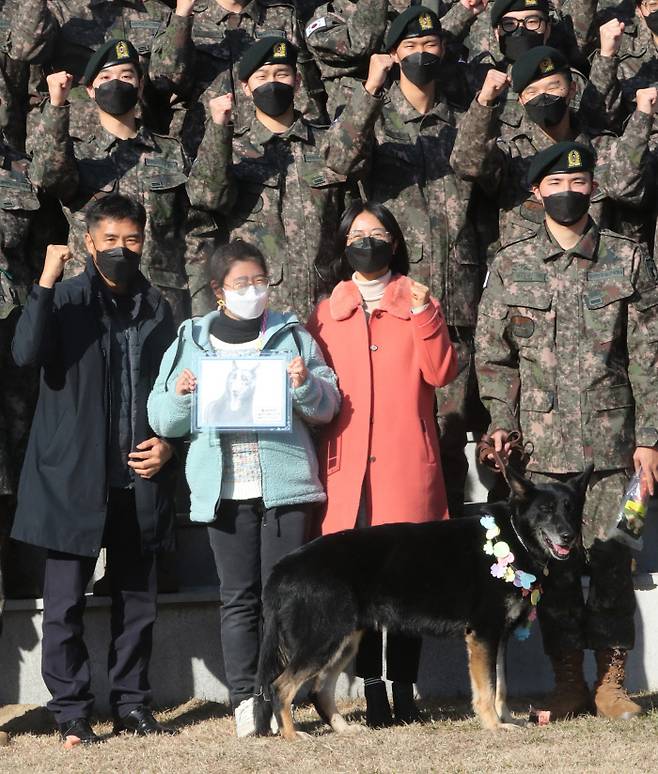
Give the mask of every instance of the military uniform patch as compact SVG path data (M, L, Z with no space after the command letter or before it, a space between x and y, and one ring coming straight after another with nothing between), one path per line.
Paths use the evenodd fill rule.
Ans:
M433 30L433 23L431 17L427 14L421 14L418 18L418 22L421 30Z
M521 315L513 315L510 320L511 326L511 332L516 336L522 338L529 338L533 335L535 328L535 324L532 318Z
M284 42L276 44L273 48L272 53L272 58L275 59L285 58L287 55L287 44Z
M582 167L582 160L581 155L579 151L574 149L568 153L567 162L567 166L569 169Z
M525 0L525 6L528 7L536 7L538 4L538 0Z
M128 47L125 41L121 41L115 46L115 51L117 59L122 59L129 58L129 52Z
M658 284L658 269L652 256L647 254L645 258L645 264L648 274L654 282Z
M544 74L550 73L551 71L555 70L555 66L553 62L550 58L544 58L539 64L539 71Z
M323 29L328 26L326 18L324 16L314 20L310 23L308 25L305 30L305 33L307 37L311 35L315 32L319 30Z

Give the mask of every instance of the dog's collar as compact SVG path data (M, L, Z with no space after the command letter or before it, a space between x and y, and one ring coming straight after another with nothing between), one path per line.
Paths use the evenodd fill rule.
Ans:
M500 539L500 529L497 525L493 515L489 514L481 517L480 522L486 531L486 541L483 547L484 553L496 558L490 569L492 576L520 588L523 598L528 597L532 607L525 623L515 629L515 636L523 641L529 637L532 624L537 616L536 607L542 595L542 588L535 575L518 569L514 565L515 557L506 541ZM513 529L523 548L527 551L527 549L511 520ZM546 567L543 574L547 574Z

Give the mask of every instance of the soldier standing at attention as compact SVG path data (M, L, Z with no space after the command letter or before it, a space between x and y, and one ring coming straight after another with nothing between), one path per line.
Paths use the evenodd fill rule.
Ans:
M304 119L294 108L295 91L299 86L299 76L296 69L297 49L285 39L269 37L260 40L249 48L240 62L239 75L244 92L255 104L255 115L244 130L231 124L233 97L228 93L210 101L212 115L189 178L188 191L193 206L225 219L231 239L241 238L256 245L267 256L272 286L271 303L276 310L294 310L302 320L306 319L316 298L318 285L317 266L336 258L332 253L335 236L345 204L346 184L357 172L369 149L373 126L382 104L379 94L393 61L389 55L372 55L368 81L355 92L351 104L330 128L319 128Z
M444 51L441 25L436 15L425 6L411 6L394 20L384 44L400 71L399 80L394 82L385 97L381 114L375 128L376 141L368 184L370 200L384 204L393 212L404 234L410 261L410 274L439 300L445 315L451 340L458 355L459 371L455 380L437 391L441 459L447 490L449 511L452 516L463 514L464 490L468 466L464 453L467 430L485 430L486 424L478 395L473 362L473 342L479 297L486 268L483 251L479 247L471 208L472 183L458 179L450 165L450 156L457 132L455 113L442 92L441 62Z
M138 121L135 112L144 82L137 50L129 41L116 39L104 43L89 61L83 78L89 97L95 101L99 121L81 136L71 133L69 126L70 114L74 107L68 100L73 83L73 75L60 71L48 76L50 99L44 108L42 122L50 140L35 147L33 173L38 185L61 200L70 228L68 245L74 258L67 263L67 277L84 270L85 242L85 210L97 199L113 192L135 197L146 208L147 220L142 266L145 275L163 294L172 307L175 320L179 322L189 317L190 294L194 299L191 306L198 307L205 287L200 262L195 260L193 240L186 240L188 204L185 188L189 166L181 146L176 139L154 133Z
M490 433L497 449L505 452L508 433L518 429L534 447L527 471L532 482L562 481L592 462L595 466L583 510L583 553L554 544L548 546L561 566L542 580L544 590L539 611L545 651L551 657L556 683L550 706L553 720L589 711L593 700L583 674L584 649L594 649L598 668L593 702L600 717L628 719L641 711L624 690L626 653L633 648L635 600L629 548L608 537L632 470L641 468L652 493L658 473L658 406L654 395L658 361L658 272L646 249L637 242L600 228L588 214L590 196L596 191L594 155L586 146L566 141L552 146L535 155L527 175L534 194L544 204L545 220L535 235L523 237L502 249L493 262L480 305L476 339L476 359L481 395L491 414ZM584 602L581 575L590 575L588 599Z

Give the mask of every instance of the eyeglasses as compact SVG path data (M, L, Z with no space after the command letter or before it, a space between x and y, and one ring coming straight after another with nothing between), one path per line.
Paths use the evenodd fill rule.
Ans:
M546 25L546 19L541 16L533 16L522 19L519 19L512 17L503 18L499 25L505 33L513 33L521 26L529 31L538 32ZM658 0L651 0L655 2L658 2Z
M255 288L262 289L270 287L270 279L265 275L258 275L252 278L244 277L239 277L234 280L232 285L225 285L226 288L235 291L241 295L245 294L252 284Z
M645 9L652 13L658 10L658 0L644 0L641 4Z
M392 239L390 232L381 228L376 228L369 232L358 230L348 233L347 240L348 244L361 239L369 238L377 239L388 242Z

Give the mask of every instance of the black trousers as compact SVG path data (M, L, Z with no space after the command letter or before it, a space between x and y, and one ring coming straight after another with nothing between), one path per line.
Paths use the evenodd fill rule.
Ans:
M220 580L220 608L221 635L226 677L231 701L234 708L243 700L255 695L261 624L261 593L275 563L289 552L303 545L307 538L313 506L304 504L265 509L260 498L240 501L222 500L216 521L210 524L208 530L210 544L213 551Z
M110 686L110 703L115 714L124 716L137 707L150 704L151 698L148 670L152 648L152 631L156 616L157 580L155 554L141 552L141 543L133 493L129 490L111 490L109 501L104 541L107 551L107 573L109 577L111 598L111 638L108 657L108 674ZM42 677L53 698L46 704L58 723L89 716L92 710L94 698L91 692L91 675L89 654L84 641L83 615L85 607L85 590L94 571L96 559L49 550L46 561L44 595L42 658Z
M386 676L388 680L403 683L415 683L417 679L422 643L422 638L388 632L386 646ZM379 678L383 675L382 652L383 637L380 631L366 630L361 640L356 658L355 669L357 676L364 678Z

